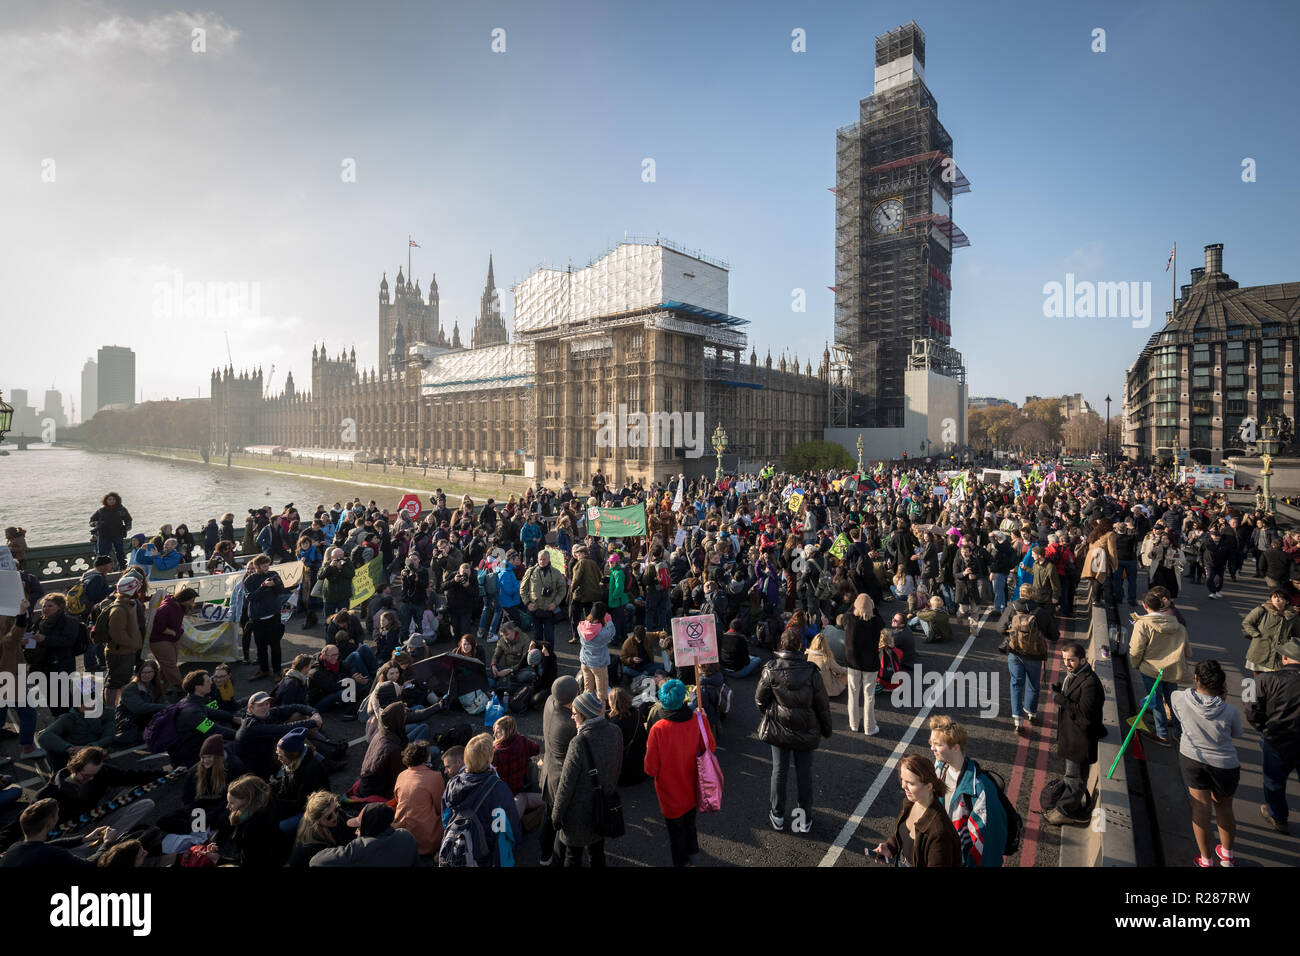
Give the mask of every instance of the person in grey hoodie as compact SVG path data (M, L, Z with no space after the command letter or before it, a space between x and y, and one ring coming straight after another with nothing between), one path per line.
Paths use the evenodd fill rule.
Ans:
M344 845L321 850L312 857L309 866L314 867L413 867L419 864L418 844L414 836L406 830L393 827L396 812L385 803L370 803L365 805L359 815L347 821L347 825L356 830L357 837Z
M1233 740L1244 732L1240 711L1225 701L1226 677L1218 661L1206 660L1198 663L1194 671L1195 687L1175 691L1171 696L1171 706L1182 727L1179 754L1180 768L1192 802L1193 828L1199 851L1195 864L1200 867L1213 867L1216 855L1221 866L1233 867L1233 845L1236 829L1233 800L1240 778L1239 758ZM1220 842L1211 856L1211 810L1216 817Z
M605 867L604 837L595 831L595 795L589 779L591 770L595 768L602 793L608 797L615 793L622 767L623 745L621 729L605 718L603 702L593 693L584 693L574 700L571 713L578 732L568 747L554 795L551 811L553 826L558 832L565 849L563 866L580 868L585 850L589 852L592 867Z

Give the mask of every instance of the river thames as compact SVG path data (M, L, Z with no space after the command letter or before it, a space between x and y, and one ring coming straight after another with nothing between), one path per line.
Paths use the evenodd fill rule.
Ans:
M186 524L197 537L208 517L219 518L225 512L234 512L240 533L248 509L270 505L277 514L291 501L305 517L313 513L317 505L329 505L354 497L377 502L391 511L396 509L404 490L346 479L338 481L276 473L75 449L35 447L0 457L0 527L19 526L26 528L30 546L72 543L89 539L89 518L106 492L117 491L133 519L133 531L152 533L163 523Z

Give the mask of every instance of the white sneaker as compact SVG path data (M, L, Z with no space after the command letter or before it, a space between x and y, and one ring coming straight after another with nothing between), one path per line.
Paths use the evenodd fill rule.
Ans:
M493 634L487 638L486 643L491 644L497 642L500 636Z
M880 728L877 726L865 732L865 736L874 736L880 733Z

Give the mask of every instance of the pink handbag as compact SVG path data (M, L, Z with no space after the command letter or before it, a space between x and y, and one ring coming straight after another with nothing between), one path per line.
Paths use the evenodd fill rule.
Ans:
M697 708L696 716L700 734L700 751L696 756L697 774L697 810L701 813L721 811L724 779L716 754L707 747L707 734L704 727L701 712Z

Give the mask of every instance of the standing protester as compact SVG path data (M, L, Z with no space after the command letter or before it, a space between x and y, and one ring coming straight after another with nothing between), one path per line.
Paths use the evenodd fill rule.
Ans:
M1261 815L1278 833L1289 834L1286 788L1288 778L1300 765L1300 640L1293 638L1278 648L1282 666L1276 671L1259 675L1255 685L1256 699L1248 705L1246 716L1250 723L1261 735L1263 787L1266 802L1260 806Z
M899 764L900 781L905 799L892 837L867 852L881 862L897 861L897 865L923 868L963 866L961 842L944 808L943 799L947 791L944 782L937 776L933 765L920 754L908 754Z
M572 716L572 705L580 690L578 682L571 676L558 677L553 683L550 696L543 705L543 755L540 773L540 781L545 811L539 837L541 865L549 865L554 862L553 854L555 834L553 815L555 797L570 744L578 730Z
M771 747L770 803L769 821L775 830L783 830L785 825L786 779L792 755L795 763L799 809L802 819L801 832L810 832L812 821L812 752L817 748L820 738L830 738L833 731L828 697L819 669L805 659L800 635L788 630L781 636L776 656L765 666L755 693L755 704L762 715L757 736Z
M181 676L177 663L179 642L184 632L184 617L193 613L198 593L195 589L186 587L174 595L165 595L156 609L150 639L150 649L160 668L162 681L169 693L179 695Z
M946 716L934 716L929 719L931 751L935 760L935 773L943 783L946 791L944 808L957 832L961 847L962 865L968 867L1000 867L1005 853L1008 827L1006 812L1002 805L996 782L966 755L968 735L962 726Z
M573 702L572 717L578 731L567 749L551 812L553 825L565 847L564 867L581 867L584 850L589 854L592 867L605 867L605 836L597 828L597 786L602 799L608 799L616 793L622 764L623 740L620 729L605 717L603 700L589 692L578 696Z
M1010 683L1010 698L1013 723L1017 734L1027 733L1027 728L1037 720L1037 706L1043 665L1049 653L1048 642L1057 636L1050 605L1037 603L1034 599L1036 592L1032 585L1021 585L1019 598L1007 606L999 623L999 631L1005 631L1008 635L1005 645Z
M1297 633L1297 611L1289 602L1287 592L1281 589L1274 589L1267 601L1248 613L1242 623L1243 636L1250 641L1246 654L1245 668L1257 675L1276 670L1281 663L1277 648L1293 639Z
M91 536L95 543L97 555L114 555L119 568L126 568L125 539L132 526L132 519L128 510L123 506L120 495L115 492L109 492L101 499L101 507L94 512L90 518Z
M844 651L848 680L848 718L850 731L856 733L860 730L870 737L879 733L874 710L875 691L879 666L879 646L883 623L876 614L874 604L867 594L859 594L855 599L852 612L840 615L839 624L844 634Z
M702 746L714 752L716 744L707 721L697 720L696 713L686 704L686 687L679 679L669 679L660 688L657 696L664 714L650 729L644 766L647 775L654 778L656 793L668 832L673 865L678 868L690 865L690 858L699 852L696 824L698 781L696 755L702 752Z
M1171 704L1184 729L1180 742L1179 763L1192 803L1192 822L1199 852L1195 862L1198 867L1213 867L1216 857L1222 866L1233 867L1233 846L1236 830L1233 800L1240 778L1239 758L1232 738L1241 736L1243 729L1240 711L1226 703L1226 676L1217 661L1207 660L1195 665L1195 687L1178 691L1171 697ZM1210 827L1212 809L1217 820L1220 841L1211 856L1212 839Z
M255 557L250 563L250 569L244 578L248 616L257 650L258 671L251 680L267 679L274 672L277 676L282 673L281 640L285 629L281 619L281 607L283 596L292 590L283 584L278 572L271 570L271 558L264 554Z
M1188 637L1186 629L1175 617L1161 612L1165 605L1163 596L1149 590L1142 600L1146 613L1135 621L1129 645L1129 665L1139 670L1145 691L1149 694L1160 675L1159 695L1150 708L1154 724L1154 740L1164 746L1168 746L1170 730L1179 731L1178 720L1165 715L1172 694L1190 675Z
M1102 717L1104 690L1087 659L1085 647L1077 641L1069 641L1062 647L1061 654L1067 674L1063 682L1054 682L1051 686L1060 717L1057 726L1057 752L1065 762L1064 787L1055 807L1045 814L1044 820L1052 825L1089 824L1087 784L1090 766L1097 761L1097 744L1107 733Z

